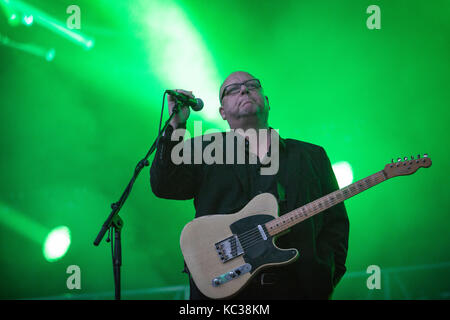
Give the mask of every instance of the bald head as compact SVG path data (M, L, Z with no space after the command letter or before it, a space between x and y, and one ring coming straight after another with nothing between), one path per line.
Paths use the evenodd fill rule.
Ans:
M223 119L229 123L231 129L240 128L267 128L268 115L270 108L268 100L264 93L259 81L250 73L243 71L235 71L228 76L221 85L219 93L219 97L221 105L219 111ZM239 91L236 86L229 87L233 84L238 84ZM255 80L250 83L249 80Z
M249 73L244 71L237 71L233 72L225 79L220 88L219 94L219 98L222 97L223 91L225 87L226 86L233 83L238 83L243 82L250 79L254 79L255 77Z

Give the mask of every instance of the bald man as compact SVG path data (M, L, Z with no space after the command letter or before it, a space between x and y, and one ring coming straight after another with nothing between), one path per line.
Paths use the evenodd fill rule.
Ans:
M250 143L244 138L246 161L253 155L257 162L233 163L224 162L211 164L190 162L174 164L170 154L178 142L170 139L175 129L184 129L189 116L189 109L185 106L173 118L158 146L150 171L150 180L153 193L160 198L182 200L193 199L197 218L206 215L236 213L257 195L266 192L274 195L278 201L280 216L338 189L337 182L328 157L324 149L316 145L292 139L284 139L268 125L270 107L268 98L264 93L260 80L247 72L239 71L230 74L224 81L219 90L220 116L229 124L231 131L247 132L253 130L258 133L267 130L271 135L256 135L257 143ZM300 254L300 258L286 266L266 268L252 279L248 285L232 299L330 299L334 289L346 271L345 262L347 257L349 224L347 213L343 203L339 203L291 228L290 232L276 240L276 244L281 248L296 248ZM279 170L272 174L261 174L267 164L262 161L269 156L276 156L279 163ZM190 300L207 299L197 287L190 276ZM215 139L204 139L197 137L188 142L194 144L193 140L201 139L202 151ZM168 95L168 111L172 113L176 100ZM227 142L226 133L222 133L223 152L226 159ZM193 97L192 91L176 90ZM272 143L275 136L278 143ZM185 272L189 274L189 270L185 266Z

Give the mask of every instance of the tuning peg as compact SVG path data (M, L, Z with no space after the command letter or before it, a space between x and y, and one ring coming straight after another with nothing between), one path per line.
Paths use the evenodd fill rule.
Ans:
M417 159L420 159L420 154L418 154L417 157Z
M392 163L394 163L394 159L392 157L391 162Z
M406 157L404 157L404 161L407 161L409 159Z
M415 157L411 156L411 160L414 160L414 158Z
M428 158L428 154L426 152L424 155L424 158Z
M402 159L399 157L397 160L397 162L401 162Z

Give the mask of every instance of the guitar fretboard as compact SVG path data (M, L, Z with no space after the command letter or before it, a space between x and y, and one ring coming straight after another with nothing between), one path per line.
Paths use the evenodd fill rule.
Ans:
M345 187L320 198L303 206L281 216L280 217L265 224L266 229L271 236L278 234L298 223L302 222L308 218L325 210L376 185L386 180L387 179L383 171L380 171Z

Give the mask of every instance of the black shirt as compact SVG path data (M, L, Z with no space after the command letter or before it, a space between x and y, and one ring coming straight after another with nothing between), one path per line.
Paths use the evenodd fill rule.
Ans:
M271 193L277 198L280 209L280 214L286 213L285 208L285 190L280 180L279 170L275 175L265 175L261 174L261 167L270 167L271 163L263 164L259 157L250 154L248 141L245 139L246 162L245 163L247 173L249 189L249 198L251 199L262 193ZM286 165L283 149L279 154L279 166L281 167ZM271 157L271 152L272 146L270 145L267 153L267 157ZM253 161L250 160L252 156Z

